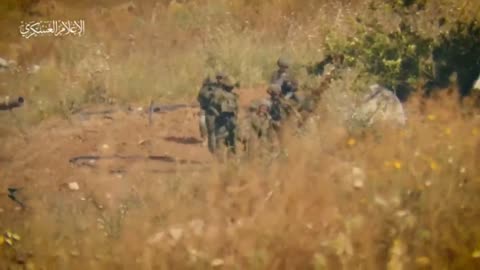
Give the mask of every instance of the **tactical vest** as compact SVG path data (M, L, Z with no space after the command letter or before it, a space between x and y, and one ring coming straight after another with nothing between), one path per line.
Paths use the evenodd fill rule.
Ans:
M214 93L212 100L212 104L217 110L220 114L225 113L229 113L236 114L236 113L238 109L237 102L237 98L236 94L229 92L220 90L220 91Z

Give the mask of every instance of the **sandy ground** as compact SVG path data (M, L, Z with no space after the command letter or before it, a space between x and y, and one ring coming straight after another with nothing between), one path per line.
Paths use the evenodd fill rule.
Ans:
M68 183L76 182L83 191L97 188L115 191L110 185L114 186L117 179L140 177L150 174L159 175L166 175L184 172L197 172L208 169L213 160L207 148L203 146L198 126L198 108L184 108L162 113L154 113L150 126L148 116L144 111L137 110L138 106L131 106L133 110L114 109L114 113L102 114L92 114L78 113L72 116L70 120L60 119L51 119L30 130L23 136L12 136L4 139L1 146L3 149L0 154L0 193L5 193L8 187L17 187L27 189L26 193L57 191L68 189ZM238 90L242 107L246 107L254 99L265 96L265 92L261 89L244 89ZM7 212L19 206L4 196L0 196L0 207ZM98 112L113 108L103 107L90 107L81 111L86 112ZM102 157L102 159L82 158L72 160L73 157Z

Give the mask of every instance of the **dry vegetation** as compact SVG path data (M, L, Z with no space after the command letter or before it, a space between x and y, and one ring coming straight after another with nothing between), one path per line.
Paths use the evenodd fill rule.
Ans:
M49 179L41 168L22 168L22 164L49 164L38 152L18 155L6 151L22 150L18 130L35 137L39 131L49 132L50 117L60 115L73 123L71 112L87 104L110 103L119 104L146 103L151 99L162 101L192 101L205 74L224 68L247 87L263 85L280 53L295 59L294 69L308 88L316 87L320 79L309 77L303 67L322 58L327 51L326 36L339 43L354 31L353 22L358 14L369 14L396 27L395 15L389 10L369 11L364 1L291 1L285 0L255 1L205 1L149 2L120 5L114 1L92 1L83 3L46 1L31 7L28 1L6 1L2 7L2 34L0 48L19 64L15 70L1 74L0 95L25 95L28 104L17 113L0 115L2 136L0 170L2 192L10 184L24 184L30 207L25 211L16 211L4 193L0 193L0 230L7 232L0 239L0 269L390 269L480 269L480 121L477 109L466 100L462 106L453 91L446 91L426 101L415 94L405 105L409 122L402 130L379 126L359 135L349 135L338 120L339 106L351 106L344 97L355 84L344 80L364 74L355 69L329 87L318 111L322 112L306 134L291 136L284 152L274 160L235 161L228 164L210 164L207 171L178 170L172 174L147 174L139 167L125 180L113 180L106 170L88 174L74 169L59 172L56 177L70 179L72 172L83 178L81 192L72 192L56 185L64 179ZM29 8L35 8L40 15L86 20L87 34L84 38L46 38L23 40L16 36L17 23ZM420 30L433 36L437 34L427 22L443 15L457 18L478 16L476 1L437 1L428 2L424 15L416 22ZM14 166L2 161L5 156L26 158ZM30 74L26 70L34 64L41 65L38 73ZM48 153L61 156L67 150L55 148ZM354 83L363 85L373 79L369 77ZM119 134L106 131L105 139ZM76 148L69 144L55 144L59 147ZM181 126L174 122L162 128ZM39 145L27 149L47 149Z

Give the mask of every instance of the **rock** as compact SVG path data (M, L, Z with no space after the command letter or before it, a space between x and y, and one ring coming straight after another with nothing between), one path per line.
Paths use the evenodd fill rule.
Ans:
M8 61L2 58L0 58L0 69L7 69L9 68L9 64Z
M169 229L169 234L171 238L175 241L179 241L182 237L184 232L182 228L174 227Z
M362 189L364 186L364 184L366 177L364 170L358 167L353 167L352 170L351 175L353 182L353 184L354 188L358 189Z
M362 189L364 186L364 182L360 180L355 180L354 183L354 188L358 189Z
M385 122L391 124L403 126L406 122L406 116L401 103L395 94L391 91L377 84L371 86L368 94L364 97L362 101L357 107L352 116L352 120L357 124L368 127L377 122Z
M217 258L211 261L211 266L214 267L218 267L224 265L225 263L223 259L222 259Z
M72 182L68 183L68 188L72 191L78 191L80 188L78 183L76 182Z

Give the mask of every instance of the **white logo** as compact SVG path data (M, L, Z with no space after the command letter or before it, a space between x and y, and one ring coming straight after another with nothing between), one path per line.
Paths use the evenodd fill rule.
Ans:
M54 20L52 21L37 21L39 22L32 21L25 24L22 20L20 27L19 28L20 33L23 37L28 39L32 37L47 36L66 36L71 35L76 36L80 36L84 35L85 31L85 24L84 20L72 21L66 21Z

